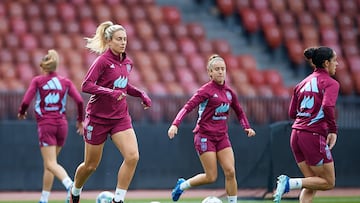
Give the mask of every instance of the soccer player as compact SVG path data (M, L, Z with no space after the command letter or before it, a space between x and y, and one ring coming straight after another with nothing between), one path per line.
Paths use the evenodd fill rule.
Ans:
M104 144L109 135L112 141L122 155L124 159L118 172L117 179L117 184L114 197L113 202L123 202L128 188L135 172L139 157L137 138L133 128L127 105L126 96L128 95L141 98L144 108L151 107L151 100L145 92L141 91L129 83L129 75L133 67L133 62L125 53L127 38L126 31L123 26L107 21L102 23L97 27L95 35L91 38L85 38L87 42L86 46L89 50L101 54L90 67L82 84L82 91L91 94L91 96L86 108L84 132L85 149L84 160L77 168L74 179L74 185L71 192L71 199L73 203L79 202L80 194L85 183L90 176L97 168L101 160Z
M76 126L78 134L83 134L83 106L84 108L83 100L80 94L76 89L74 85L70 80L59 75L56 72L59 62L59 58L58 53L54 50L49 50L47 55L41 60L40 66L44 74L33 78L25 94L18 112L18 119L25 119L27 114L26 112L32 99L35 97L35 106L34 108L37 122L38 134L40 149L43 160L44 171L43 172L43 180L42 193L39 203L47 203L53 183L54 177L55 176L59 179L68 191L67 201L69 201L69 193L70 187L73 183L66 171L61 165L57 163L57 158L66 140L68 132L68 123L66 119L65 108L68 95L73 98L77 105L78 114Z
M218 55L212 55L208 60L207 67L207 71L210 78L210 81L202 86L183 107L178 113L167 132L170 139L174 138L178 131L178 127L187 114L197 107L199 116L194 131L194 144L204 170L204 172L196 175L186 180L182 178L178 179L177 183L172 192L172 200L177 201L183 192L191 187L198 186L215 182L217 178L217 162L219 162L225 175L225 187L229 203L237 203L237 184L233 150L229 138L227 121L229 114L230 107L234 110L240 123L244 129L248 137L255 136L255 132L251 127L234 91L225 83L226 73L226 65L224 59Z
M302 189L299 198L301 203L312 202L317 190L329 190L334 188L335 184L335 173L334 164L331 151L335 144L337 139L337 127L335 119L335 107L339 90L339 83L330 76L335 75L336 67L338 65L337 58L335 51L328 47L320 47L316 48L309 48L304 51L304 55L306 59L310 59L315 66L314 72L308 76L297 85L294 90L289 109L289 116L295 120L292 126L292 130L290 144L295 159L304 177L305 178L290 178L284 174L278 177L277 187L274 196L274 202L280 202L283 194L292 189Z

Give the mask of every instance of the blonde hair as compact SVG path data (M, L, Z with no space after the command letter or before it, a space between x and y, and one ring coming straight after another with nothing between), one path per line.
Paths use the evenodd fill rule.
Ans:
M58 53L54 49L50 49L49 51L48 49L48 54L45 56L43 58L40 63L40 67L46 72L53 72L57 69L59 62L59 57Z
M126 31L124 27L120 25L116 24L114 24L110 21L106 21L102 23L97 27L95 35L91 38L86 37L84 38L87 42L86 43L86 48L87 48L96 53L100 54L104 52L107 48L107 41L112 39L113 35L113 33L119 30Z
M225 62L224 59L217 54L213 54L208 58L207 69L208 70L210 70L215 62L217 61L221 61Z

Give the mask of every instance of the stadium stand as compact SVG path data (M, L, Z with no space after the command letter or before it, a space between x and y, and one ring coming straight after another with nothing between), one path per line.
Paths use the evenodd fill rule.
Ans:
M275 66L269 64L265 68L257 62L259 58L249 53L238 53L225 35L222 39L211 38L212 34L202 22L185 22L181 9L176 6L153 0L121 0L98 0L52 1L39 3L35 0L19 1L4 0L0 2L0 44L3 48L0 52L0 91L24 91L33 76L40 73L38 66L40 58L48 48L56 48L61 56L60 74L70 77L79 89L85 73L96 56L85 49L84 37L93 35L98 24L103 21L110 20L123 25L127 30L129 40L127 50L134 61L135 68L130 79L135 85L140 86L153 95L190 95L201 85L208 80L205 68L206 58L213 53L218 53L224 57L228 65L228 83L234 87L239 94L250 97L260 96L289 98L292 87L287 85L289 78ZM268 53L274 54L283 49L285 50L284 60L290 60L290 65L304 70L303 49L309 46L325 45L330 46L338 52L340 64L336 78L341 83L341 94L345 96L360 94L359 59L359 45L360 18L357 12L360 7L360 2L355 0L342 1L338 0L301 0L297 1L275 0L215 0L211 1L194 1L188 4L195 6L200 4L209 9L209 14L222 20L224 24L233 23L229 30L239 25L244 31L250 46L265 46ZM254 115L266 112L268 105L260 102L251 111ZM249 38L255 38L259 43L251 44ZM261 123L266 121L259 115L257 120ZM161 110L154 107L154 111L162 115ZM274 115L273 118L284 118L279 115ZM155 122L160 118L150 118ZM237 21L226 20L235 18Z

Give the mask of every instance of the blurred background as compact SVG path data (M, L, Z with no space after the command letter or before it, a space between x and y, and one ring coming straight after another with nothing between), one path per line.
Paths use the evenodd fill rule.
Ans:
M338 176L338 185L342 187L360 187L360 161L358 156L350 156L358 153L355 145L360 139L360 53L359 49L360 35L360 0L354 0L67 0L1 0L0 5L0 165L2 172L0 176L0 190L37 190L41 188L42 163L37 143L36 125L32 105L26 121L17 121L16 116L23 94L32 78L40 73L39 62L49 49L56 49L60 55L59 74L71 79L80 91L81 82L90 65L97 56L85 49L84 37L91 37L100 23L108 20L126 27L128 37L127 54L135 61L129 82L149 93L153 101L153 106L145 112L137 98L129 98L129 108L138 137L141 155L139 166L132 185L133 188L171 188L179 176L188 177L202 170L192 144L192 131L197 115L195 111L188 115L180 128L180 135L174 140L169 141L166 134L168 127L178 111L198 88L209 80L206 71L206 60L213 52L221 55L227 63L227 82L237 93L250 122L259 134L255 139L247 139L233 114L229 121L229 128L236 154L239 188L259 187L272 188L273 176L281 172L299 175L290 151L288 141L290 130L287 111L292 90L295 84L313 71L303 58L303 49L312 46L329 46L337 52L339 64L335 78L341 85L337 108L337 119L340 130L338 144L333 152ZM108 143L101 166L89 180L88 189L114 188L117 169L122 158L112 145ZM74 130L76 107L70 99L67 106L70 129L68 140L60 158L71 175L83 157L83 142ZM223 178L219 177L218 182L208 187L223 187ZM90 96L83 93L84 101ZM55 188L61 188L60 184L55 184Z

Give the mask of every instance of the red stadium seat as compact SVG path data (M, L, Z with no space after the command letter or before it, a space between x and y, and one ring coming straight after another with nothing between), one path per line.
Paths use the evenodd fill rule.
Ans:
M40 18L41 16L41 11L39 5L35 3L29 2L27 4L26 2L25 17L27 19ZM0 8L1 10L1 6ZM0 15L1 17L1 13Z
M76 11L74 6L69 3L63 2L62 2L57 5L57 12L59 13L60 17L60 19L64 22L72 21L76 20Z
M129 11L130 14L131 12L130 18L131 16L132 22L143 21L145 20L148 21L147 16L147 14L145 10L143 5L133 5L128 7Z
M322 5L322 4L321 0L305 0L305 3L308 11L312 12L310 13L315 13L323 10Z
M54 34L63 33L63 25L62 21L61 21L56 18L49 18L51 19L47 19L46 23L46 27L49 33Z
M154 28L155 34L158 39L161 39L172 37L171 35L172 35L171 27L167 24L163 22L160 22L156 24L155 23ZM162 40L158 40L160 41Z
M345 57L349 58L353 56L359 56L360 54L359 48L357 43L354 43L348 42L346 43L342 43L342 52Z
M0 34L1 36L5 36L6 34L10 32L10 28L9 30L10 25L8 24L10 24L7 19L3 18L0 18Z
M283 86L283 80L281 75L278 70L274 69L267 69L263 71L263 73L265 84L272 86L272 87L277 86Z
M279 47L282 43L282 34L280 28L276 25L267 25L263 28L265 39L267 43L270 48L275 49Z
M185 56L185 55L177 53L173 53L169 55L171 60L172 66L173 64L173 69L175 70L179 68L185 67L189 67L187 60Z
M206 39L201 39L194 42L197 44L197 48L200 53L206 56L209 56L214 53L213 46L211 42L212 41L210 41Z
M148 5L150 6L146 6L145 8L148 18L154 26L160 23L163 23L164 21L163 13L162 12L161 7L160 7L156 5Z
M272 87L267 85L261 85L256 88L257 94L258 95L261 97L263 97L270 98L274 96L273 94Z
M189 23L188 25L187 23L187 28L189 36L193 39L197 41L200 40L205 39L206 37L206 35L205 30L201 24L195 23Z
M111 13L114 20L116 22L121 24L125 22L130 22L130 15L128 10L126 6L120 4L116 4L111 6Z
M349 67L349 69L352 75L357 75L355 74L359 75L360 73L360 56L352 56L347 58Z
M177 7L169 6L163 6L162 9L163 15L165 20L169 25L173 25L181 23L181 15Z
M37 39L34 35L30 34L23 34L22 36L21 34L22 48L24 48L26 50L30 51L34 49L39 47Z
M339 14L341 8L339 2L341 1L339 0L322 0L324 8L324 11L330 15L330 16L334 18L335 17Z
M297 27L293 26L282 26L281 30L282 32L283 40L284 38L284 43L288 42L286 41L296 40L300 40L299 31Z
M88 18L86 19L84 19L80 21L80 26L82 34L87 37L92 37L95 33L97 26L98 26L92 19Z
M339 26L339 31L342 31L342 29L349 29L354 28L355 25L353 16L349 15L351 14L345 13L340 13L340 14L336 16L337 25Z
M286 0L270 0L270 6L271 10L277 13L286 11L287 9Z
M31 62L30 55L29 51L23 49L19 49L13 52L15 53L13 53L14 59L14 63L17 64L30 64Z
M279 23L279 25L283 27L284 26L295 26L296 24L296 20L293 14L287 11L283 11L281 12L277 12L276 15L277 20Z
M18 35L26 33L28 31L27 22L26 23L25 19L19 17L15 17L10 19L10 24L12 32Z
M181 38L177 40L177 43L180 50L182 54L187 55L191 55L197 53L197 48L195 43L191 38L187 38L187 37L185 38Z
M162 38L160 42L162 47L162 50L167 53L169 54L176 53L180 50L179 49L176 41L172 38L166 37L168 38Z
M277 24L276 18L273 12L269 10L261 10L257 11L257 15L258 19L259 22L261 27L270 26L278 25Z
M107 5L101 4L99 4L94 7L94 14L95 18L97 21L98 22L103 22L111 20L112 15L111 14L111 8Z
M221 57L225 60L227 71L227 72L231 73L232 71L237 70L240 68L238 62L237 56L236 56L232 54L226 54Z
M251 8L250 1L251 0L235 0L235 5L237 10L243 10L241 9Z
M304 59L303 53L304 49L301 42L296 40L289 40L285 45L286 48L291 62L296 63L294 64L299 64L303 63Z
M190 36L188 34L188 32L187 28L185 24L180 24L182 23L178 24L172 25L172 32L173 36L177 39L186 37Z
M252 7L256 10L260 11L267 10L269 9L269 5L268 0L252 0L251 3L252 3Z
M260 26L259 23L258 17L256 11L250 8L242 8L244 9L239 9L238 12L240 16L242 23L245 29L248 33L254 33L258 31Z
M41 10L43 14L45 19L52 19L57 18L58 14L58 11L56 7L56 4L47 3L43 3L39 5L41 5Z
M298 0L300 1L288 1L288 6L290 11L296 14L302 15L301 14L304 10L304 4L303 0Z
M305 44L313 46L317 46L318 45L320 41L319 36L319 34L315 26L313 25L304 25L299 27L300 31L299 29L302 39L302 40L304 43Z
M234 11L234 0L216 0L216 4L218 9L223 16L227 17L232 15Z
M324 44L328 44L330 42L334 43L338 43L339 41L338 37L338 33L336 29L335 28L327 27L322 27L321 29L320 27L321 42Z
M82 4L80 5L82 6L77 6L76 10L77 15L80 20L85 19L93 18L92 17L93 13L91 7L88 5L84 3ZM120 13L121 13L120 9L119 12Z
M357 95L360 95L360 75L359 73L357 74L352 74L352 78L354 82L354 88Z
M135 27L138 37L142 40L149 40L154 39L154 33L152 25L147 21L145 20L141 20L136 22Z
M148 40L146 40L143 42L145 50L150 52L161 51L162 48L159 41L154 39L150 40L152 39Z
M220 55L221 56L229 54L233 53L232 52L231 47L228 41L224 39L215 39L213 40L212 41L213 48L215 52L215 53Z
M233 70L230 75L232 83L236 86L236 85L240 85L244 83L249 83L249 79L247 75L246 71L238 69L234 70Z
M32 17L34 18L29 18L28 24L29 30L29 32L35 35L44 35L46 29L44 23L42 19L41 21L41 19L37 17Z
M23 18L24 11L23 7L21 3L16 1L9 1L8 4L8 13L10 18Z
M184 95L185 93L184 88L182 86L175 82L167 82L169 83L165 83L166 89L167 87L167 92L172 95Z
M18 64L16 68L16 72L17 78L18 78L26 85L24 86L28 86L30 82L33 78L35 75L35 73L32 67L27 63L20 63L22 64Z
M349 95L353 94L354 90L354 83L351 75L346 69L338 70L337 68L336 72L335 77L338 82L339 82L340 86L340 93L343 95Z
M358 34L354 28L355 27L346 27L345 29L345 27L343 28L338 31L340 36L340 39L342 43L350 43L357 44L358 40Z
M360 6L356 2L356 0L348 0L344 1L339 1L341 6L341 13L345 13L349 15L354 16L358 14L358 9Z
M15 60L13 55L11 54L13 53L8 50L2 49L0 51L0 62L3 63L10 63L10 64L14 62Z
M295 14L297 21L300 26L305 25L307 25L314 26L316 21L312 13L308 12L303 11L305 12Z
M335 28L335 21L333 17L329 14L325 12L317 12L315 15L317 22L320 27L321 28L326 27Z
M255 59L252 55L242 54L244 55L240 55L237 57L239 66L240 68L246 71L250 70L254 70L257 69L257 64Z

